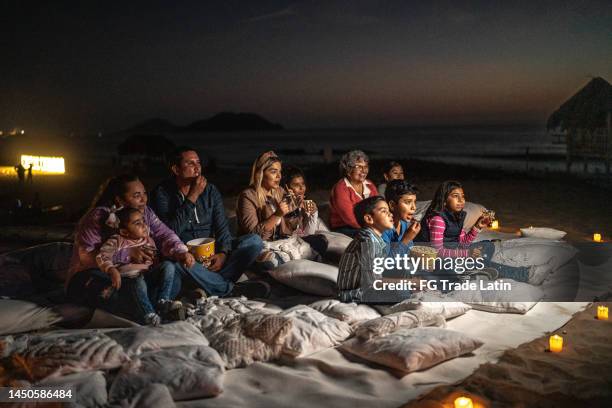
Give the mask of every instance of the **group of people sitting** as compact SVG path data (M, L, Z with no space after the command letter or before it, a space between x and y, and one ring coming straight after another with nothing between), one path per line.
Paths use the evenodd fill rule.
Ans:
M237 282L247 269L262 272L294 259L320 260L325 257L327 238L319 232L329 230L320 218L316 202L306 199L307 186L304 175L297 167L283 173L281 159L272 151L259 155L252 167L250 185L237 197L236 212L238 237L232 237L221 193L202 173L202 164L195 148L179 147L171 154L169 162L170 177L153 189L150 199L142 182L135 175L122 175L112 178L100 188L91 208L78 222L66 289L68 297L76 303L101 308L149 325L185 318L184 304L176 300L182 290L188 289L197 296L267 298L270 293L270 285L260 278ZM414 241L427 242L443 257L481 256L503 276L522 281L538 280L538 268L514 268L490 262L494 247L491 242L472 243L479 231L490 223L490 217L484 213L469 232L463 230L465 198L462 185L448 180L439 187L421 222L415 221L417 189L405 180L402 165L393 161L385 171L385 183L377 188L368 178L368 156L359 150L343 155L340 164L342 177L332 188L330 199L330 230L353 238L340 259L337 285L339 300L365 302L373 278L373 258L409 253ZM186 245L190 240L210 237L215 239L215 253L203 263L196 260Z

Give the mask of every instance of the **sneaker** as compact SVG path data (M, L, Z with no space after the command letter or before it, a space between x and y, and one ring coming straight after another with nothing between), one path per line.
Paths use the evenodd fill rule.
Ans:
M158 311L164 321L181 321L186 319L186 308L181 301L177 301L165 300L161 300L158 304Z
M551 257L546 263L540 265L536 265L529 267L528 276L528 283L534 285L541 285L547 276L552 270L552 264L555 257Z
M181 299L182 303L187 306L185 307L194 308L198 301L202 301L202 299L206 299L208 295L203 289L199 288L195 288L186 292Z
M151 326L158 327L161 323L161 317L156 313L150 313L146 315L145 314L144 320L145 324Z
M282 263L274 252L269 250L265 250L257 257L253 265L256 270L260 272L265 272L275 268Z
M271 291L271 287L267 282L261 281L243 281L235 284L233 290L225 297L239 297L243 296L249 299L256 298L269 298Z

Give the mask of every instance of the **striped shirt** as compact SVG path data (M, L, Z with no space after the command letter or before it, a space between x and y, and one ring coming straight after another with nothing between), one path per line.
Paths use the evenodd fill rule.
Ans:
M469 257L469 249L467 248L477 236L479 232L478 228L474 227L467 234L464 229L460 231L459 241L460 247L456 248L444 248L444 233L446 228L446 224L441 216L433 216L428 223L430 234L430 240L431 246L435 248L438 252L438 255L443 258L450 257Z
M388 254L388 247L384 240L369 228L362 228L358 232L353 240L348 246L340 259L338 277L337 283L339 300L345 302L360 301L364 300L364 293L367 289L372 288L373 283L376 278L373 270L374 258L385 258Z

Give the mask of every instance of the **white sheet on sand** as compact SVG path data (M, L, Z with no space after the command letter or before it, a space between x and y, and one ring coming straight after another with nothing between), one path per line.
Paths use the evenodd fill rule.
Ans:
M453 359L421 372L412 373L400 378L393 375L386 369L350 360L335 349L328 349L284 364L256 363L246 368L227 371L224 383L224 393L215 398L177 403L178 407L214 407L243 406L256 407L289 406L293 408L319 406L332 407L351 407L372 404L378 408L398 406L415 398L438 385L458 382L471 374L480 364L496 361L506 349L528 342L562 326L578 311L584 309L587 303L570 302L562 303L549 303L541 302L525 315L495 314L473 310L448 322L447 328L465 333L485 343L472 355Z

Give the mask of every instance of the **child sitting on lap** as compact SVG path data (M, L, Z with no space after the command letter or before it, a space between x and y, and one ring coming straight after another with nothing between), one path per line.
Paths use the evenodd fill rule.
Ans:
M180 290L181 286L181 276L176 272L174 263L169 261L160 262L156 256L153 260L140 263L117 264L113 263L113 256L120 250L128 248L141 246L153 253L157 251L155 243L149 234L149 230L144 221L143 214L136 208L124 208L116 213L119 223L119 234L114 234L103 243L96 258L97 265L102 271L110 276L113 290L120 290L122 279L134 279L135 294L138 310L136 314L139 320L149 325L158 326L163 320L185 320L185 311L181 302L172 302ZM152 303L153 297L151 292L157 292L155 309ZM184 251L188 251L185 246Z

